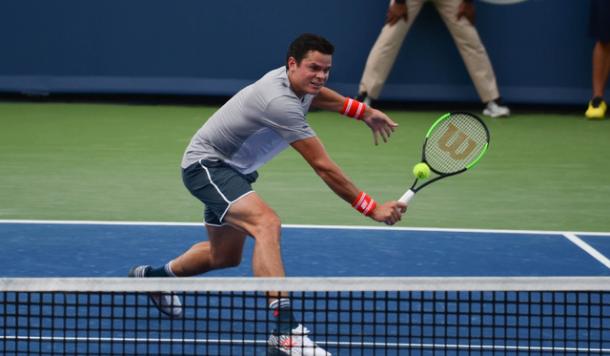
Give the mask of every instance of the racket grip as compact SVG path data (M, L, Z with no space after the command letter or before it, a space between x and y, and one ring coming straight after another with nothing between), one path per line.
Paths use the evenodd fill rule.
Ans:
M409 189L408 191L403 194L403 196L398 200L401 202L408 204L414 196L415 194L415 192L413 190Z

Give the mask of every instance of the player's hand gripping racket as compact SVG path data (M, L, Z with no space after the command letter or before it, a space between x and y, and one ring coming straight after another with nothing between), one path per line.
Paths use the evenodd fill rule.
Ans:
M436 177L416 187L420 178L416 178L411 187L398 201L408 204L417 192L426 186L441 179L464 172L474 167L487 151L490 136L489 131L483 121L474 114L463 112L452 112L444 115L435 121L428 131L422 149L422 162L427 164Z

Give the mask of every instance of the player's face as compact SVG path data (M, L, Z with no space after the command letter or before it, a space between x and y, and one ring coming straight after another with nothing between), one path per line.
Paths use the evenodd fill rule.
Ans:
M302 96L306 94L310 94L317 95L328 79L332 63L332 56L315 51L309 51L302 60L299 65L294 58L290 57L288 61L288 74L292 89L298 96Z

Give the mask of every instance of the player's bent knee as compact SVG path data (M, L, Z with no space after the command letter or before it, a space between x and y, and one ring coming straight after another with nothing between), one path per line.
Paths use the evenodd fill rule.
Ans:
M278 231L281 229L281 222L279 217L274 211L270 210L256 217L255 224L258 229Z
M224 260L220 268L227 268L236 267L240 265L242 260L241 258L236 258L238 259L230 259Z
M212 261L213 267L216 269L218 269L236 267L240 265L242 261L242 257L240 256L222 256L220 257L214 257Z
M252 228L251 234L257 242L275 243L279 243L281 226L281 222L279 218L276 214L268 214L257 222Z

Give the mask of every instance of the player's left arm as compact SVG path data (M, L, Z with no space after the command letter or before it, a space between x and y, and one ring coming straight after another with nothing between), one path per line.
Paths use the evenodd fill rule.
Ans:
M386 142L398 124L392 120L384 113L378 110L368 106L363 106L363 112L358 114L358 118L366 123L372 131L375 145L377 145L380 137ZM345 97L329 88L323 87L317 96L313 99L312 104L313 107L326 110L344 113L346 104L346 102L353 99ZM352 105L365 105L354 100L353 100Z
M315 136L293 142L290 144L294 149L302 155L302 156L332 191L344 200L349 203L362 213L376 221L392 225L401 220L401 216L406 210L406 204L398 201L389 201L382 204L376 204L372 198L365 193L360 191L355 185L343 172L339 167L329 156L319 139ZM371 211L362 211L354 203L361 194L367 195L369 201L373 200Z

